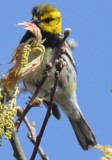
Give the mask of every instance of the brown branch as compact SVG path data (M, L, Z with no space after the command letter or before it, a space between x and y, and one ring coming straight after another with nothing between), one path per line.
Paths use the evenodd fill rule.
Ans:
M36 130L34 122L33 121L31 125L27 118L24 119L26 120L24 120L30 131L30 134L28 134L28 137L33 144L35 145L36 143L36 139L37 133L36 135ZM46 155L41 146L39 146L38 151L42 159L43 160L49 160L49 157Z
M16 128L17 126L17 130L18 130L21 124L21 123L23 120L25 116L29 111L32 107L33 100L35 99L39 92L42 86L46 80L49 75L49 73L54 66L54 64L55 60L59 58L63 52L63 47L64 43L66 40L66 39L69 35L71 31L70 29L66 29L64 33L64 37L61 39L60 44L58 48L56 53L54 55L52 59L51 57L51 62L50 60L49 64L46 65L45 72L43 76L42 80L39 80L41 81L37 83L37 87L36 90L28 104L25 108L24 112L22 114L18 119L15 124Z
M23 150L18 137L16 130L15 129L12 133L12 137L10 141L11 144L14 152L14 157L18 160L26 160L26 157Z
M61 40L59 48L57 50L57 52L56 52L53 60L58 62L56 63L55 67L56 67L55 75L55 79L54 86L51 90L50 102L48 108L45 118L43 123L39 134L36 139L36 143L32 154L30 160L35 160L38 150L38 148L39 146L44 132L49 119L52 113L52 106L54 98L54 97L56 90L57 85L60 75L61 72L65 64L63 59L61 59L61 54L65 53L64 52L63 49L64 43L66 40L66 39L69 35L71 30L67 29L68 30L65 30L64 34L64 38Z
M45 117L42 127L40 131L39 136L37 136L36 141L36 142L33 153L32 152L31 160L34 160L36 156L40 142L42 137L48 121L52 111L52 105L53 101L56 88L59 76L59 75L61 71L57 70L55 73L55 77L57 76L58 78L55 79L54 87L52 91L51 92L51 97L48 110ZM18 120L16 123L18 129L20 125L25 116L32 107L32 105L31 107L32 102L37 95L39 91L44 83L47 77L42 77L44 78L40 81L40 85L39 82L36 90L29 103L25 109L22 115ZM71 30L67 29L68 30L65 30L64 34L64 38L60 41L60 45L57 50L57 51L54 55L50 62L53 62L52 63L53 65L55 61L55 60L59 58L63 52L62 49L63 51L63 47L65 40L66 42L66 39L69 35ZM53 66L49 68L49 72L53 67L54 65ZM52 64L50 63L48 63L50 64Z
M31 157L30 160L34 160L38 151L39 146L44 132L47 125L49 119L52 113L52 106L56 90L56 89L60 75L61 72L63 68L65 63L64 63L62 59L61 59L59 60L58 60L56 64L55 79L54 86L51 90L50 102L48 108L45 118L43 123L39 134L36 139L36 143Z
M31 160L34 160L38 151L38 150L40 143L42 137L48 121L50 117L52 111L52 107L54 96L56 90L57 84L59 77L60 73L62 69L63 68L60 68L64 65L60 65L61 67L58 66L60 64L58 62L56 67L55 78L54 86L52 90L51 89L51 94L49 106L43 123L42 126L42 127L39 134L36 139L36 143L31 157ZM37 84L37 88L31 99L25 109L21 116L19 117L15 124L17 128L18 130L20 126L20 125L23 120L25 116L32 107L32 103L33 101L36 97L40 90L42 86L46 80L48 76L48 74L44 74L44 75L41 81ZM48 65L46 65L46 69L44 69L48 72L50 72L53 67L54 67L54 63L56 59L59 59L64 52L63 49L64 43L66 40L66 39L70 33L70 30L67 29L64 33L64 38L60 41L60 45L55 53L53 57ZM52 67L47 67L50 66Z
M15 124L15 126L17 127L17 131L18 130L21 124L21 123L23 120L25 116L32 107L33 102L36 97L38 94L42 86L47 78L49 74L49 71L51 67L51 64L47 64L49 65L46 65L45 73L44 74L42 80L41 79L39 83L38 81L37 87L35 92L31 98L29 102L23 112L18 119Z
M36 135L37 137L36 130L36 126L34 122L31 124L28 119L26 115L24 118L24 121L30 133L29 132L28 137L35 146L36 140ZM49 160L48 156L46 155L41 146L39 146L38 150L40 155L42 159L43 160ZM18 107L18 111L19 111L21 115L24 110L20 107Z

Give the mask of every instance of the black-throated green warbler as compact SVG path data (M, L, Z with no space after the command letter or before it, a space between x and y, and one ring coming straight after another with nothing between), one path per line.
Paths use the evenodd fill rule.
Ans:
M61 74L56 91L54 100L55 106L56 108L56 105L60 106L67 116L72 126L78 140L83 149L86 150L91 146L92 146L96 145L96 141L95 137L87 123L84 118L83 114L82 114L77 101L76 92L76 83L77 79L75 63L72 55L72 51L69 46L70 45L66 42L65 41L66 54L62 54L61 58L66 62L66 64L61 73ZM58 48L60 42L59 39L60 35L61 37L62 25L62 18L61 13L58 9L53 6L49 4L44 4L33 7L32 12L32 23L34 23L40 28L42 35L43 39L45 39L45 42L43 43L45 47L45 53L42 64L40 65L39 69L34 72L30 75L27 76L24 80L25 85L28 90L33 94L35 91L37 82L41 80L43 75L43 69L44 71L46 65L50 60L53 55L54 51ZM38 96L40 97L44 97L45 101L49 101L50 91L52 90L50 90L53 85L54 80L53 76L49 76L51 77L48 77L41 89ZM20 43L24 43L28 41L33 35L30 31L27 31L25 35L23 37ZM37 58L34 55L29 57L29 61L30 61L35 58ZM52 68L51 72L53 73L54 71Z

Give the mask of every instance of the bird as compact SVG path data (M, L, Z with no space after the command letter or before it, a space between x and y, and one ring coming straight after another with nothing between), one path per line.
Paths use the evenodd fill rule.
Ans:
M61 118L60 117L60 113L58 107L62 109L65 114L66 114L75 134L79 143L83 150L88 150L91 146L95 146L97 143L95 135L86 121L84 116L80 109L76 94L77 78L77 71L74 57L67 39L64 43L65 49L65 54L62 54L61 58L66 62L66 64L62 70L60 76L57 87L54 99L53 108L54 114L57 119ZM58 48L60 44L60 37L62 37L62 14L60 10L59 10L54 6L50 4L41 4L34 6L32 10L32 16L31 23L35 23L41 30L42 38L46 40L43 43L43 44L45 48L45 55L43 59L43 62L40 64L39 69L24 78L24 84L27 90L34 94L36 87L37 83L41 80L43 75L43 71L45 68L46 64L48 64L54 53L57 47ZM41 88L40 93L39 91L38 97L43 97L44 99L45 104L48 105L50 96L51 88L53 85L54 80L53 76L49 76ZM28 40L34 36L30 31L26 31L19 44L28 42ZM37 58L34 56L30 56L29 59L29 63L32 59ZM51 69L51 73L55 72L53 71L55 70Z

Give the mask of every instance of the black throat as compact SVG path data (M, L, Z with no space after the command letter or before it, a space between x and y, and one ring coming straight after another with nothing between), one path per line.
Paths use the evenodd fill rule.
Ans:
M44 45L45 47L49 47L54 48L59 46L61 40L61 36L59 34L55 35L47 32L42 31L41 34L42 32L42 39L45 39ZM27 31L21 40L20 43L26 43L27 40L33 37L35 37L32 32L28 31Z
M42 32L42 38L45 39L44 45L45 47L49 47L54 48L59 46L61 41L61 36L59 34L55 35L47 32Z

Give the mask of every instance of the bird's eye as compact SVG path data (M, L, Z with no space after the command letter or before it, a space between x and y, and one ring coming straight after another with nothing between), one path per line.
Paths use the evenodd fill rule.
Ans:
M45 19L44 18L44 22L48 23L53 20L55 20L53 18L49 17Z

